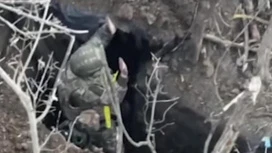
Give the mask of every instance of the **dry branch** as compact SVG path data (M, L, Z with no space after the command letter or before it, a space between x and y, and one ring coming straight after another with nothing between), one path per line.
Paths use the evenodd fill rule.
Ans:
M240 49L244 49L244 43L242 42L243 43L238 43L225 39L218 37L212 34L205 34L204 37L205 39L219 44L225 47L235 47ZM257 52L257 49L255 48L247 48L250 50L248 51Z
M57 86L59 82L60 75L62 71L61 71L65 66L72 51L73 45L74 47L75 38L74 36L70 36L70 42L69 44L64 58L59 72L58 73L57 78L56 76L56 81L53 87L53 90L51 94L50 98L47 102L46 107L42 114L37 118L37 123L39 122L46 116L50 109L52 105L52 104L56 97L55 97Z
M17 84L20 84L22 80L23 76L24 74L25 76L25 72L28 67L33 55L34 55L34 51L35 52L41 37L41 31L43 30L45 23L47 14L48 14L50 4L50 0L48 0L45 7L45 11L44 11L41 23L39 29L39 34L38 34L36 39L33 45L33 47L32 47L27 59L23 66L22 71L18 77Z
M52 61L52 53L50 56L48 63L46 64L42 60L38 62L43 62L44 66L44 71L40 83L32 82L37 89L37 91L35 91L31 88L29 83L31 80L26 76L25 72L29 67L29 63L32 59L32 55L33 55L40 40L42 39L41 34L46 32L42 29L47 23L51 28L53 27L57 28L62 33L64 33L70 36L70 43L67 49L66 54L63 61L61 66L61 71L63 67L64 67L74 45L75 37L69 35L69 32L74 32L68 28L64 27L53 22L46 18L50 4L50 0L43 0L43 2L46 2L45 9L42 19L41 17L31 15L31 13L26 13L19 8L6 5L0 2L0 8L3 8L22 16L24 16L40 23L39 30L34 34L29 34L34 31L29 31L29 28L22 29L18 29L15 25L15 23L11 23L2 16L0 20L16 33L13 36L14 40L11 45L15 48L21 53L25 51L28 45L32 46L29 54L25 63L24 63L18 58L14 58L13 64L17 66L15 74L13 80L0 66L0 77L4 79L11 88L12 88L19 98L26 111L28 117L30 129L30 133L32 142L32 147L33 153L40 153L43 146L43 144L39 145L39 138L38 133L37 124L42 121L49 112L51 108L53 100L56 100L56 87L58 84L58 80L60 76L60 70L57 78L56 76L56 81L53 87L50 95L48 99L41 99L46 105L45 109L37 119L36 114L36 102L40 93L44 91L44 88L47 88L47 81L46 74L51 73L51 68L55 69L57 67L51 65ZM18 47L17 44L20 39L23 41L27 40L35 40L33 45L31 41L29 44ZM23 91L21 82L25 82L28 91ZM35 5L38 1L32 1L30 4ZM17 71L19 74L18 80L16 84ZM18 34L22 34L23 38L19 38ZM54 31L45 31L48 33L54 33ZM81 31L73 31L76 32L83 32ZM9 65L10 63L6 63Z
M13 4L43 4L47 2L49 0L0 0L0 3Z
M250 32L252 36L253 39L259 40L261 38L260 33L258 29L257 25L255 21L253 21L249 26ZM246 14L247 14L251 16L253 16L255 12L254 13L254 8L253 1L251 0L243 0L243 2L244 6L243 4Z
M272 18L271 16L269 23L269 24L264 34L258 50L257 55L257 70L263 81L267 82L271 80L271 75L269 71L270 61L270 56L272 48L272 42L271 44L272 34Z
M234 98L237 99L235 108L227 123L223 132L220 138L216 144L212 152L213 153L229 153L232 149L237 139L240 132L239 131L240 127L243 125L245 117L248 113L252 111L256 103L256 98L260 91L262 83L261 82L261 78L259 77L253 77L246 91L243 92L241 96L239 93L240 98Z
M204 32L206 28L208 20L209 20L213 13L215 9L215 6L218 2L218 0L202 0L200 1L199 2L199 9L197 12L196 18L195 21L197 22L194 22L191 29L190 29L192 33L191 36L192 39L196 45L196 50L192 58L193 61L192 62L194 63L198 61L200 52L201 50L203 40L204 36Z

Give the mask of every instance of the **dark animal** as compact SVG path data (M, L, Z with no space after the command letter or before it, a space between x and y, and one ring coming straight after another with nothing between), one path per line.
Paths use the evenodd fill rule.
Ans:
M146 68L150 59L149 44L149 38L142 29L128 22L126 24L122 22L129 30L117 29L117 31L106 49L107 58L110 68L114 71L118 70L118 58L122 57L128 66L129 74L129 89L124 101L123 116L126 127L131 135L136 141L143 140L146 134L145 131L145 125L142 117L143 113L142 109L144 104L144 99L132 85L135 83L141 84L146 74ZM172 109L166 117L166 122L175 122L175 124L164 129L165 136L159 132L156 133L156 148L158 153L202 153L205 141L209 133L211 126L209 123L204 123L205 117L202 116L188 108L179 106ZM76 35L76 44L72 51L75 51L93 35L97 29L105 23L105 15L99 15L82 12L70 6L65 6L54 1L50 11L51 12L62 21L65 25L74 29L89 29L89 33L82 35ZM39 58L47 59L52 50L54 53L54 60L59 62L58 67L65 56L66 47L68 44L68 39L65 35L57 34L56 38L50 37L40 41L36 53L33 58L31 65L35 68L33 72L28 74L30 76L34 76L39 75L37 68ZM101 135L91 137L87 133L86 129L75 130L71 141L83 148L95 143L100 139ZM126 153L149 153L150 151L147 147L135 148L126 141ZM43 122L49 127L54 126L58 117L57 112L53 114L49 114ZM240 151L244 153L249 152L245 141L241 136L237 142L237 146ZM211 142L209 150L211 150L220 135L222 128L219 128L215 133L214 137ZM156 112L156 120L162 117L165 107L158 105ZM18 18L17 14L9 13L9 20L14 20ZM52 87L55 82L55 75L49 82L49 87ZM159 95L159 100L168 99L170 98L166 95ZM143 86L139 86L139 90L143 92L147 89ZM45 96L49 94L51 90L49 90L40 96ZM53 105L59 110L60 108L57 102ZM61 122L65 121L67 117L63 116ZM24 21L23 21L16 26L21 27ZM33 23L33 27L37 27L37 24ZM39 77L36 77L37 81L39 81ZM5 37L7 38L11 36L10 35ZM97 146L102 145L98 143ZM4 49L5 47L0 48Z

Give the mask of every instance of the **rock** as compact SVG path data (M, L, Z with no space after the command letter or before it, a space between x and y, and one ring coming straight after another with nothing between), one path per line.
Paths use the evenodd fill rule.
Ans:
M59 147L59 145L64 144L66 144L66 141L64 137L59 133L55 133L51 135L49 139L47 145L46 143L46 148L53 149L57 149L55 148Z
M67 150L67 153L92 153L90 151L86 149L84 150L83 150L72 144L70 145L69 146Z
M240 92L241 91L237 88L235 88L231 90L231 93L235 94L239 94Z
M31 136L29 132L30 131L22 131L20 135L22 137L26 138L30 138Z
M100 118L99 114L94 110L90 109L88 110L86 110L82 112L81 113L79 116L79 122L83 123L84 124L97 130L100 128Z
M150 13L145 13L146 18L149 25L151 25L157 20L156 16Z
M117 16L123 18L130 20L133 18L134 11L133 7L129 4L125 3L127 4L123 4L119 9L117 12Z
M10 143L8 140L6 140L2 141L3 148L4 147L8 147Z
M209 60L211 59L207 58L203 61L203 65L204 65L206 70L205 73L206 77L209 77L207 78L211 77L214 73L215 69L213 63Z
M21 150L25 150L29 149L30 145L31 144L26 143L22 143L21 146Z
M18 145L18 142L15 146L16 150L24 151L29 149L30 148L30 144L28 143L24 143L26 142L20 144L20 142Z
M45 149L45 148L50 150L54 150L53 152L51 151L47 151L43 150L41 153L73 153L92 153L91 151L87 150L88 149L83 150L75 145L71 143L68 143L65 139L60 133L56 132L56 133L51 134L50 139L49 137L48 141L43 149Z

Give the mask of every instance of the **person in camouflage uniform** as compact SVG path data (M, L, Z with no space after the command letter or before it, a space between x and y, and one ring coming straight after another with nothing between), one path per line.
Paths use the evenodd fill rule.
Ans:
M100 28L96 31L92 37L75 52L71 56L67 63L65 70L61 73L60 83L58 87L58 94L61 108L65 116L68 120L68 128L71 128L72 123L77 120L73 130L72 141L77 143L81 147L87 146L90 150L95 151L97 147L103 148L103 152L108 153L112 153L116 152L116 128L117 124L112 119L109 124L113 126L107 127L106 123L105 108L111 108L112 101L110 96L114 93L109 93L109 87L107 83L113 83L108 80L105 77L110 70L107 61L104 49L108 44L116 31L116 28L109 18L107 18L107 22ZM119 58L119 64L120 74L117 82L112 84L117 95L118 102L122 102L127 90L128 74L127 66L126 65L122 58ZM113 110L109 116L114 116ZM64 124L60 126L66 125Z

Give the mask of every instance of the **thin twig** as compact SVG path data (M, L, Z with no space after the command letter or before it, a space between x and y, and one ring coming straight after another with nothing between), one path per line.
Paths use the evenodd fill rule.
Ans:
M239 98L235 108L226 125L221 136L217 142L212 152L213 153L220 153L224 152L225 153L229 153L233 147L234 144L238 137L239 133L240 133L239 128L243 125L246 114L247 114L251 111L252 111L257 102L256 100L258 95L259 95L262 85L261 77L259 76L255 76L251 78L250 82L245 90L245 91L242 92L242 96Z
M48 0L46 5L45 8L45 9L42 20L39 30L39 34L38 34L33 46L31 50L25 63L24 62L24 67L23 67L21 72L18 77L17 84L21 84L22 78L25 73L26 70L29 64L36 49L40 40L41 34L40 32L43 30L45 21L47 15L49 10L50 2L52 0ZM0 5L1 7L1 2Z
M52 52L49 56L49 58L46 65L44 70L39 84L37 88L37 90L33 96L33 101L37 101L38 96L42 89L43 83L44 85L44 80L46 79L46 75L50 66L51 61L53 57L53 53ZM35 102L34 104L34 108L36 108L35 106ZM29 89L31 89L30 87Z
M180 99L180 97L176 97L171 99L165 100L157 100L157 103L168 103L176 101L179 99ZM153 103L151 102L153 101L149 102L149 103Z
M216 66L215 73L214 71L213 84L214 82L216 92L219 93L218 88L217 78L218 72L220 66L223 61L223 60L229 51L230 51L231 45L229 45L225 47L225 50L222 56L220 57ZM244 27L241 31L234 39L231 44L234 42L236 42L239 37L243 34L246 29L246 27ZM254 20L252 19L245 25L247 26ZM261 12L259 11L254 15L256 16ZM222 101L222 97L221 99L218 100Z
M156 104L157 97L159 93L159 88L160 82L158 82L156 87L154 95L153 100L151 111L149 126L148 131L146 138L146 142L147 141L149 142L148 145L152 152L153 153L155 153L156 152L154 146L150 143L150 138L151 136L154 123L155 110L156 106L157 102Z
M167 127L175 124L174 122L170 122L172 123L167 123L160 127L153 130L152 132L154 133L158 131L160 131L164 136L165 134L163 131L163 129Z
M79 116L77 116L72 123L71 128L67 141L69 143L72 137L73 130L75 125L79 118Z
M210 142L213 136L214 132L216 128L217 127L212 125L211 129L207 138L205 142L204 147L203 153L208 153Z
M57 99L56 98L55 96L56 94L56 90L59 83L59 79L61 75L61 73L63 70L72 51L73 46L75 41L75 37L74 36L70 36L70 42L68 47L64 58L60 69L56 78L55 85L54 83L53 89L51 93L50 98L46 104L47 104L45 109L41 115L37 118L37 123L42 121L42 119L46 116L50 109L52 105L52 102Z
M249 53L249 29L247 25L246 24L247 20L245 18L243 21L245 27L244 38L244 52L242 56L242 59L243 71L247 68L246 64L247 66L247 61Z
M219 44L224 46L225 47L236 47L240 49L244 49L244 43L235 43L235 41L231 41L226 39L223 39L212 34L208 34L208 33L204 35L204 38L207 40L212 41L216 43L220 43ZM249 48L249 50L253 52L257 52L257 49L255 48Z
M155 124L163 123L165 121L166 117L166 115L171 108L175 106L178 102L175 102L169 106L164 112L163 114L163 118L159 121L157 121L153 124Z
M237 19L241 18L244 19L253 19L260 23L265 24L263 25L268 25L269 23L269 21L268 21L256 16L256 17L250 15L244 14L235 14L233 17L233 19Z
M13 24L11 23L7 20L1 16L0 15L0 20L13 30L15 32L17 32L26 37L30 39L32 38L30 37L28 36L30 35L28 35L23 31L18 28Z
M43 4L47 2L47 0L0 0L0 3L11 4Z
M270 57L272 46L271 40L272 28L272 16L270 19L270 23L265 31L259 47L258 49L257 56L257 68L258 72L261 76L264 81L268 83L269 81L270 83L272 76L271 78L270 69L270 61L271 57Z
M49 134L44 141L40 146L40 150L43 150L45 146L49 141L52 135L56 133L56 131L54 128Z

